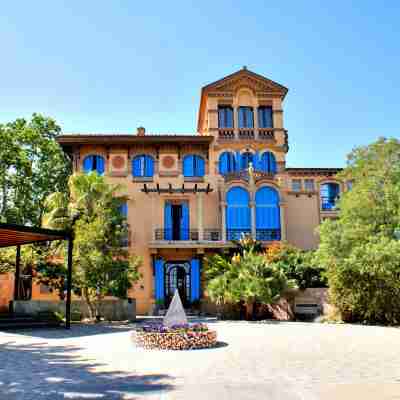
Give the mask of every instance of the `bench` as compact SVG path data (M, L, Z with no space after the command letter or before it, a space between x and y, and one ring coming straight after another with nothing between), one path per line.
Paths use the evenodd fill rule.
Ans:
M321 307L319 304L313 303L295 303L295 307L294 312L297 315L306 316L310 317L317 316L321 313Z

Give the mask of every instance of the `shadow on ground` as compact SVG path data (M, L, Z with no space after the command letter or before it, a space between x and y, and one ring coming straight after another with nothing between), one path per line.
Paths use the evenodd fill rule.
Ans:
M173 386L165 381L172 379L169 375L159 374L140 375L118 371L99 372L94 370L104 365L83 359L76 353L81 349L75 346L49 346L42 343L21 345L17 345L13 342L7 342L0 349L0 399L15 400L35 399L40 400L90 399L111 400L121 400L127 398L142 398L145 394L160 395L166 391L171 390Z
M135 325L131 323L108 323L88 324L80 323L72 324L70 329L68 330L63 327L49 328L43 328L21 329L2 331L0 329L0 332L9 333L37 338L50 339L62 339L96 335L103 334L108 334L129 331L133 329Z

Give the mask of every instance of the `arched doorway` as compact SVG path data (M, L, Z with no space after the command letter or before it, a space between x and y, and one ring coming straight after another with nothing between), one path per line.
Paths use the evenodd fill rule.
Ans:
M243 234L251 234L251 215L249 205L250 197L248 191L241 187L237 186L231 188L227 193L226 199L227 203L226 221L227 235L227 240L240 240L242 235Z
M181 299L184 307L190 303L191 293L190 265L190 263L186 262L168 262L165 266L164 284L165 286L165 298L166 306L169 305L176 290L178 290Z

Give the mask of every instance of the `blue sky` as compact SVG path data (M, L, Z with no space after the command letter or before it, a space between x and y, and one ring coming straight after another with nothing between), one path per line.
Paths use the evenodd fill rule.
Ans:
M34 2L12 1L4 2L0 15L1 62L0 67L0 123L39 112L55 118L66 132L134 132L142 124L149 132L195 132L200 90L202 86L240 69L242 65L290 88L285 103L285 125L289 132L288 166L342 166L345 162L345 155L355 146L366 144L381 136L400 137L400 3L395 1L356 1L352 2L302 1L273 2L269 1L171 1L167 2L111 1L40 1Z

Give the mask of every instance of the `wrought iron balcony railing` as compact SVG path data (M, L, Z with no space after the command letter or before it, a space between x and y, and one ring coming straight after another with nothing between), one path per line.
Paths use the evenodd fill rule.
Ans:
M281 240L281 230L279 229L257 229L256 232L256 240L263 241L277 241Z
M205 229L203 233L203 239L206 241L218 241L222 240L221 230L219 229Z
M251 234L251 229L227 229L226 233L227 235L227 240L238 240L242 239L243 236L250 236Z
M155 240L170 240L174 241L178 240L179 241L183 240L198 241L199 239L199 235L198 230L193 230L181 229L177 230L171 229L156 229L155 232Z

